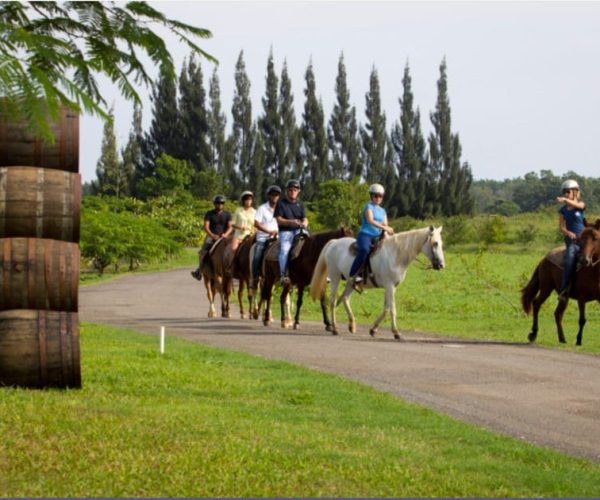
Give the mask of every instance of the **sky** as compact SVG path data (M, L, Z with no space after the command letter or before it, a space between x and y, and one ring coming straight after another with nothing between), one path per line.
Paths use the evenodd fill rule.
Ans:
M303 110L306 68L312 60L317 88L328 122L334 103L338 59L343 52L350 94L359 122L365 124L365 100L372 68L377 69L388 130L400 118L399 98L402 94L402 79L405 66L409 65L415 102L421 113L421 125L426 137L432 130L429 114L435 109L440 63L446 59L453 132L459 135L462 147L462 160L470 164L474 178L503 180L549 169L559 176L571 170L585 176L600 177L600 28L600 2L587 2L399 1L174 1L149 3L171 18L211 30L213 37L198 44L217 59L223 109L230 127L236 62L242 49L250 82L254 119L262 113L267 63L271 49L278 77L286 60L299 124ZM103 123L96 117L82 116L80 124L80 169L84 183L95 179L95 169L100 153ZM115 130L119 147L124 147L131 127L132 105L121 98L115 86L102 81L101 87L105 98L115 106ZM161 29L179 71L189 50ZM152 112L148 89L141 88L144 130L148 130ZM203 59L202 64L206 89L215 65Z

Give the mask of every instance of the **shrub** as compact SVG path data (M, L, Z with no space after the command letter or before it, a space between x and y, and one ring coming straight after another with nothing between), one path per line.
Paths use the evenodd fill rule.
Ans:
M444 232L444 242L449 245L460 244L471 242L474 238L474 227L471 219L463 215L459 216L447 217L443 222Z
M484 225L482 233L483 240L486 244L497 243L503 243L507 241L507 224L504 218L497 215L488 218Z
M347 182L337 179L324 182L320 184L319 195L317 200L313 205L316 211L319 223L326 228L333 229L343 226L349 226L355 229L359 227L361 223L361 211L368 197L368 186L365 184L359 184L358 180Z

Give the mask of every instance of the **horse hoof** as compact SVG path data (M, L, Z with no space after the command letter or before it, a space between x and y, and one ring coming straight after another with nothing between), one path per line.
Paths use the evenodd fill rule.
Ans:
M297 330L299 326L299 323L294 323L293 328L295 330Z
M332 326L331 325L327 325L325 329L326 331L330 332L334 332L334 330Z
M531 332L528 336L528 339L530 343L534 343L536 340L537 335L532 333Z
M349 326L348 329L351 334L355 334L356 332L356 328L352 326Z
M563 338L559 338L559 342L563 344L567 343L565 342L567 341Z
M399 341L403 341L404 340L403 336L399 333L394 333L394 338Z
M375 329L371 329L370 328L369 333L371 337L375 337L375 336L377 332Z
M266 327L270 326L270 321L263 321L263 326L267 326Z
M339 332L337 330L333 329L334 330L331 330L332 335L337 336L339 335Z
M217 315L213 312L209 312L208 314L208 318L213 318Z

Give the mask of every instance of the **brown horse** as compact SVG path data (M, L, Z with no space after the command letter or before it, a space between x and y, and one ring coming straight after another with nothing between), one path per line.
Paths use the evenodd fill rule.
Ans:
M582 265L577 271L569 293L569 297L577 300L579 309L579 330L577 336L576 345L582 345L583 328L586 322L585 315L585 306L587 302L594 300L600 301L600 232L600 219L593 225L587 225L579 238L582 245L581 260ZM521 300L524 311L528 314L533 310L533 322L532 329L528 336L529 342L535 342L538 331L538 316L539 310L552 291L559 289L563 271L557 263L556 252L551 252L540 261L529 282L522 290ZM568 302L559 302L554 313L559 342L564 343L566 342L562 325L562 319L567 306Z
M231 243L232 237L220 240L214 244L209 253L205 256L201 270L207 292L209 303L208 318L216 317L216 312L214 304L217 292L221 297L221 316L230 318L231 314L229 306L229 300L232 290L233 280L231 274L225 272L224 263L224 254L226 249Z
M239 246L234 257L232 269L233 277L238 280L238 299L240 310L241 319L244 319L245 315L243 296L244 288L248 289L249 319L254 307L254 294L250 294L250 280L251 268L250 251L256 240L254 235L245 238Z
M281 323L283 328L288 328L292 325L289 310L289 295L293 286L297 286L298 290L295 319L293 324L294 330L298 327L300 320L300 312L303 302L303 296L304 290L310 283L313 271L322 249L328 241L353 235L351 228L342 228L334 231L320 233L306 237L300 252L296 258L292 258L293 248L290 254L290 259L288 263L288 271L291 284L284 286L280 297L281 311ZM263 283L261 291L261 299L265 306L263 321L264 326L270 325L271 313L270 309L273 285L280 280L279 262L265 258L263 265ZM331 323L328 316L325 296L321 300L323 320L327 330L331 330Z

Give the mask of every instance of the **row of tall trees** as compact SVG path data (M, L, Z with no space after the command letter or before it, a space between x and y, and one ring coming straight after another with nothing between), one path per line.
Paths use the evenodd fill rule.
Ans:
M150 197L160 194L167 179L171 185L178 179L180 189L190 190L196 196L210 198L218 189L233 197L246 188L262 194L270 183L282 185L290 178L301 179L304 200L318 200L320 184L331 179L347 180L358 179L367 183L378 182L387 186L386 205L391 216L408 215L418 217L471 213L475 204L469 190L473 178L469 164L462 161L459 135L452 132L446 61L441 62L436 106L430 117L433 129L426 141L422 131L420 111L415 107L409 65L404 68L399 117L388 130L386 114L382 110L378 72L373 66L365 99L365 121L360 124L348 89L346 69L343 54L339 58L335 86L336 100L328 120L318 94L312 60L305 71L303 112L299 124L295 115L294 96L286 61L278 77L271 51L268 59L261 113L254 117L250 96L250 82L241 51L235 69L235 87L231 111L232 124L228 135L226 117L221 104L219 79L215 68L209 80L206 93L202 66L192 57L184 62L177 84L164 75L159 76L152 93L152 120L148 131L142 132L140 108L135 110L131 133L119 160L112 122L106 125L101 156L97 166L97 179L93 184L93 192L119 196ZM169 173L175 167L177 174Z

